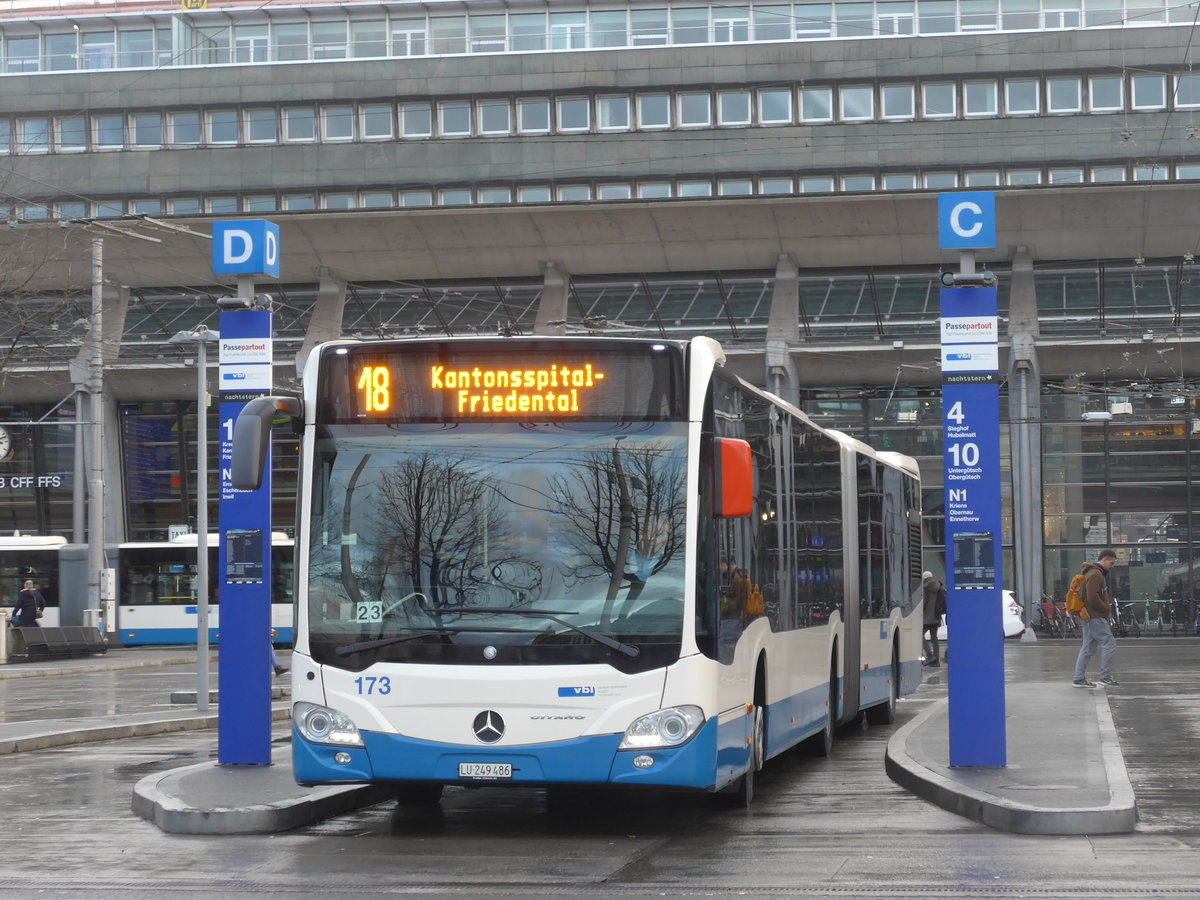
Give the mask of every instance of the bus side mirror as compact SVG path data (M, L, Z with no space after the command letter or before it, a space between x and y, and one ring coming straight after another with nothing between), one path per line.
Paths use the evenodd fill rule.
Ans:
M745 517L752 512L753 489L752 453L749 443L743 440L727 438L715 438L713 458L714 466L713 516L719 518Z
M232 440L231 485L236 490L256 490L261 487L272 425L277 415L281 413L294 418L302 416L302 404L298 398L269 396L256 398L245 405L235 421Z

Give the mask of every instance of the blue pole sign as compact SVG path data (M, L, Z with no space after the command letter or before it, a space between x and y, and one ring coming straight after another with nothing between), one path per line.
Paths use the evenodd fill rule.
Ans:
M271 670L269 665L271 566L271 469L269 449L262 485L255 491L233 490L231 479L233 424L248 400L270 393L272 385L272 317L269 310L223 310L220 315L220 487L219 504L220 538L218 559L220 596L218 763L225 765L270 765L271 695Z
M265 220L236 220L223 222L215 222L212 227L212 267L214 274L262 275L278 278L280 273L279 260L279 226Z
M939 248L944 249L969 249L996 248L995 192L959 192L938 195Z
M943 429L948 633L954 645L949 674L950 766L1006 766L1001 598L1001 568L1000 443L996 289L983 287L941 289L941 340L943 379Z

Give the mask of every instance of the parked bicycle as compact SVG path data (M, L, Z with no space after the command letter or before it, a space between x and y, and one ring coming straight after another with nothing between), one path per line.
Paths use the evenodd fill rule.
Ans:
M1113 634L1119 637L1139 637L1141 633L1141 627L1138 623L1133 603L1128 602L1123 604L1115 600L1112 603L1112 615L1110 619Z

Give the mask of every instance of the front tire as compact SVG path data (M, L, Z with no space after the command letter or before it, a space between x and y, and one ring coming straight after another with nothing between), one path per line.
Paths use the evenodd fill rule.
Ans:
M892 656L890 676L889 695L887 701L883 704L871 707L866 710L866 717L868 722L873 725L885 725L894 724L896 717L897 701L899 686L899 663L897 651L894 647Z
M398 785L395 793L397 805L401 807L432 807L439 805L445 785L438 783L412 782Z

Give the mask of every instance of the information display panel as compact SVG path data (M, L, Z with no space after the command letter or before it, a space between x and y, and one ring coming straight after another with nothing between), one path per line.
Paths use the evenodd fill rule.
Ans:
M679 345L655 341L522 339L501 339L465 342L413 341L358 347L350 345L327 351L322 361L317 421L335 425L418 422L557 421L656 421L684 418L683 351Z

